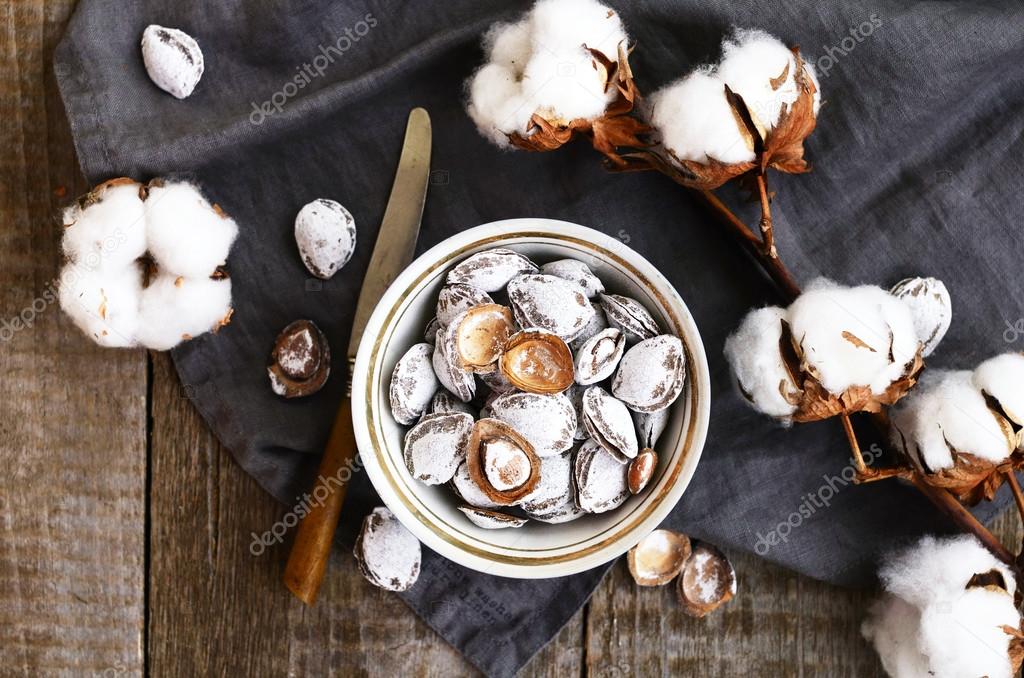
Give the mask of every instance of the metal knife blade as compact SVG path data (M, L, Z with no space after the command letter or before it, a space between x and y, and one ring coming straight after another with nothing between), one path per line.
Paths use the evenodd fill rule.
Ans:
M351 410L352 372L358 347L370 315L388 286L413 259L428 182L431 147L431 125L427 112L420 107L410 111L401 157L375 246L357 303L348 353L347 393L340 404L318 471L318 478L310 492L315 497L323 486L326 500L310 508L299 525L283 575L284 582L288 589L307 605L312 605L320 589L347 488L347 481L340 481L340 471L349 467L357 453ZM327 483L327 478L337 481L333 488Z
M354 360L366 325L373 310L390 284L413 261L428 184L430 165L432 128L428 112L422 108L415 108L409 114L403 147L392 188L374 248L357 302L347 356L351 364Z

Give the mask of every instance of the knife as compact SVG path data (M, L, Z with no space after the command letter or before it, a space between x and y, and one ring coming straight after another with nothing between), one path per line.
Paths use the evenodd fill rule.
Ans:
M324 574L347 488L347 480L342 481L343 469L352 469L357 451L353 428L351 409L352 374L359 345L369 317L390 284L413 260L428 183L431 149L431 125L427 110L416 108L409 113L402 151L391 192L356 307L347 354L347 386L329 437L310 496L325 496L324 502L311 506L299 525L282 579L288 589L307 606L315 602Z

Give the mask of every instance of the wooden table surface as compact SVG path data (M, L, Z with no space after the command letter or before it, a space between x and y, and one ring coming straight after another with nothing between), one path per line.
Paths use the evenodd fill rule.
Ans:
M0 312L0 644L0 675L226 675L472 675L476 671L392 595L372 588L359 574L349 553L334 555L317 607L306 610L279 584L286 547L270 548L257 558L249 552L251 533L262 533L285 512L221 448L186 398L167 355L136 350L103 350L90 343L56 307L52 291L60 261L57 209L85 190L50 62L72 7L72 0L17 0L0 4ZM877 658L858 633L870 594L845 591L734 553L740 583L738 599L704 621L687 618L676 606L669 589L642 590L634 586L623 562L617 563L590 602L524 670L523 675L688 675L871 676L882 675ZM1014 521L1002 519L999 528L1005 538L1019 540Z

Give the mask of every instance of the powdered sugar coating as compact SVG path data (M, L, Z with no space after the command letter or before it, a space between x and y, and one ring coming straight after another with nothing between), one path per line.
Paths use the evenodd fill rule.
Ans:
M465 514L470 521L475 525L484 529L495 529L516 528L521 527L529 521L526 518L470 506L461 506L457 508Z
M656 336L661 332L657 322L645 307L634 299L625 296L612 294L608 295L601 294L600 299L609 325L622 331L628 344L632 344Z
M588 514L578 507L574 500L570 500L565 503L558 506L551 510L540 513L525 511L534 520L550 524L559 524L569 522Z
M605 291L604 283L594 274L586 263L573 259L564 259L541 265L540 273L558 277L577 284L588 298L593 299Z
M322 279L329 279L351 259L355 249L357 233L354 220L350 212L338 202L328 199L317 199L303 206L296 217L294 232L301 258L307 269L315 276Z
M581 385L589 385L602 381L613 374L625 350L625 337L621 330L614 328L609 328L600 332L581 346L576 352L575 371L575 381Z
M476 411L470 404L463 402L446 390L442 389L436 392L431 400L428 411L433 414L443 414L455 412L462 412L471 415L475 417Z
M509 491L522 486L529 479L531 472L530 459L524 451L507 439L497 439L483 443L481 452L485 476L492 487L501 492Z
M416 479L432 486L450 481L465 457L474 419L470 414L457 413L429 415L411 429L406 436L403 453L407 468Z
M355 544L354 555L361 571L368 581L378 587L391 591L403 591L412 587L419 575L421 563L421 544L398 520L386 507L377 507L364 519L361 532Z
M609 326L606 316L600 303L591 301L591 304L595 311L593 315L581 332L569 342L570 349L574 352L578 351L581 346L600 332L610 327Z
M566 453L547 457L541 458L540 481L537 487L521 501L521 508L530 513L544 514L572 500L573 492L571 474L572 466L571 453Z
M583 420L583 395L587 388L574 383L564 394L572 404L577 417L577 428L574 436L575 440L580 441L587 439L589 435L586 430Z
M667 408L681 394L685 378L685 355L681 339L671 335L660 335L642 341L629 349L622 358L612 384L612 394L634 411L651 412Z
M649 413L631 412L637 433L638 443L641 448L654 448L660 437L667 427L671 412L668 408Z
M465 371L455 363L454 350L454 335L443 329L437 329L432 360L432 367L440 383L450 392L464 402L469 402L475 394L476 383L472 373Z
M584 511L591 513L601 513L620 507L630 496L627 484L627 467L594 440L587 440L577 452L574 464L574 476L577 492L577 504Z
M615 398L599 386L591 386L583 393L583 416L584 424L591 437L621 462L635 458L638 452L638 445L636 433L630 411L623 402Z
M507 288L508 296L518 319L523 327L538 328L554 333L566 341L571 341L584 330L595 313L593 307L578 285L554 276L541 274L529 274L520 276L510 281Z
M145 68L151 80L161 89L180 99L188 97L200 80L204 70L204 58L198 43L188 34L178 29L168 28L153 24L146 27L143 33L141 48Z
M396 420L403 425L410 425L427 411L439 386L439 382L432 367L433 346L424 342L413 345L397 363L392 375L389 394L392 412Z
M577 425L576 414L571 402L563 395L548 395L514 392L501 395L490 404L491 416L508 424L530 443L539 457L553 456L570 449L572 446Z
M437 307L437 320L443 326L449 325L457 316L475 306L494 303L489 294L468 284L451 284L442 288L438 296Z
M466 503L476 507L487 508L496 508L502 506L491 500L479 485L473 480L466 462L462 462L459 466L451 481L453 487L456 492Z
M506 248L497 248L474 254L458 264L448 272L447 279L448 284L466 284L488 293L496 292L502 289L516 276L537 271L537 266L525 256Z

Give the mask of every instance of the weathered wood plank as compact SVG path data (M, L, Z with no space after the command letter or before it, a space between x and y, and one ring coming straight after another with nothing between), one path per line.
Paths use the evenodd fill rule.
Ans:
M693 619L684 614L676 603L672 586L644 588L635 585L624 561L616 564L590 602L586 643L586 663L589 674L599 676L658 676L681 675L722 676L744 675L754 667L759 674L777 676L799 676L799 624L798 601L799 579L796 575L766 564L750 556L733 557L740 582L740 593L734 601L703 620Z
M4 471L0 475L0 671L6 675L88 675L110 670L124 676L142 673L146 429L145 424L146 388L145 355L138 351L106 351L94 346L61 315L55 303L56 276L60 264L58 208L85 188L73 156L73 147L50 65L53 49L72 7L71 1L28 0L0 5L0 223L0 435Z
M149 666L153 676L219 675L240 669L251 675L403 675L416 676L473 675L473 668L411 613L397 597L370 586L359 573L350 554L335 552L316 606L307 609L285 590L280 579L287 552L287 541L255 555L250 551L251 535L271 529L289 509L280 506L229 458L186 399L167 355L155 355L153 372L152 473L151 501ZM556 644L548 651L556 653L565 646Z

